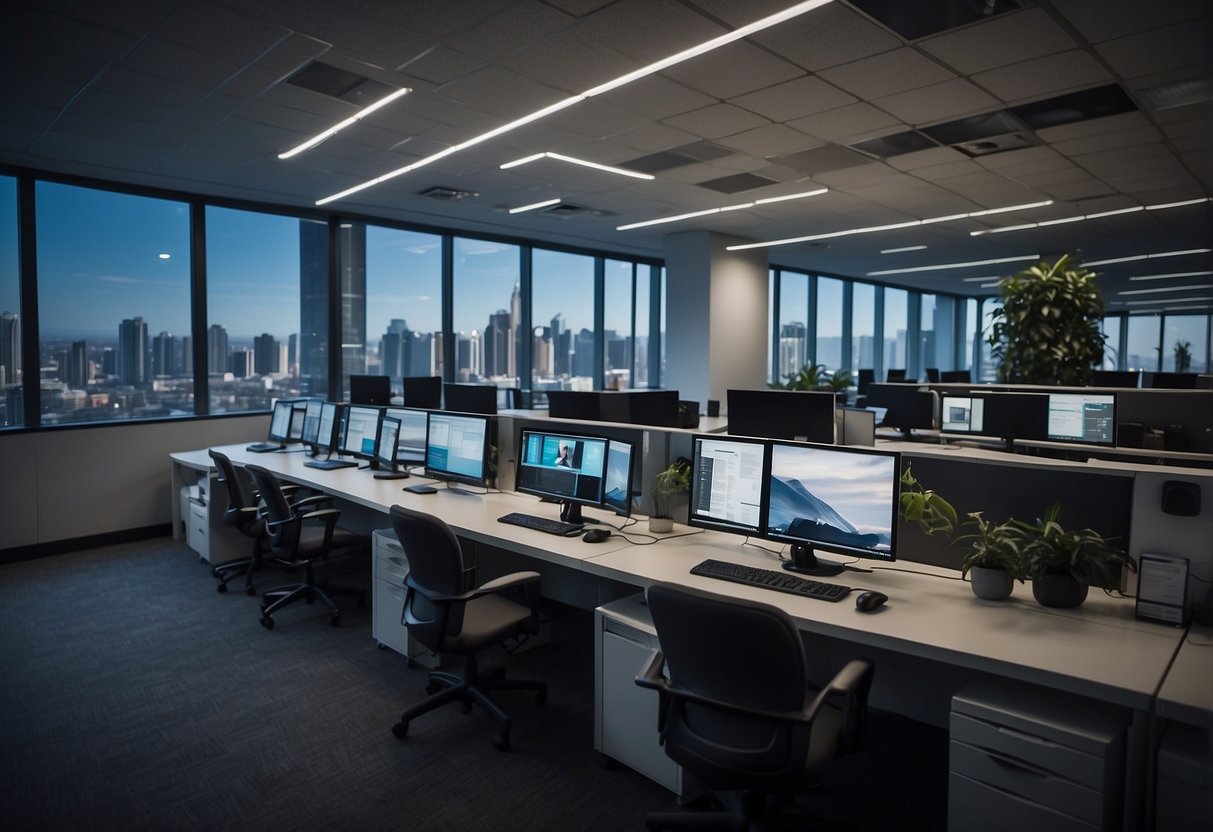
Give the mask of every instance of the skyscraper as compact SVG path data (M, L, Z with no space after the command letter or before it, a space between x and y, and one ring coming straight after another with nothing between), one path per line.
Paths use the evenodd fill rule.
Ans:
M167 331L163 331L153 338L152 349L152 376L163 376L170 377L180 374L178 357L179 345L178 340Z
M391 319L387 330L380 340L380 372L392 378L414 374L409 371L412 348L413 334L408 328L407 322L402 319Z
M591 377L595 376L593 359L594 351L594 332L587 328L582 328L576 335L570 363L570 368L572 376Z
M365 252L366 226L362 223L342 224L340 230L342 259L340 270L342 334L341 340L342 370L343 377L365 372L366 364L366 275Z
M6 310L0 317L0 366L3 370L5 384L15 384L19 381L22 367L21 356L21 333L19 316Z
M254 360L254 353L247 349L243 348L239 348L232 351L229 359L231 372L235 378L246 378L253 374Z
M266 376L279 373L281 370L279 364L279 344L272 334L264 333L254 338L254 371L257 375Z
M512 349L511 315L506 310L501 309L491 315L483 336L483 350L484 354L483 373L489 377L505 377L512 376L511 365Z
M300 220L300 328L298 346L298 361L301 380L301 390L304 395L328 396L328 355L326 334L328 329L328 228L326 224L307 220Z
M229 363L229 349L227 332L225 327L219 324L212 324L208 330L208 374L222 374L228 371Z
M148 380L147 364L148 348L147 325L141 316L123 320L120 325L117 365L117 374L122 385L141 386Z
M73 388L82 390L86 388L89 379L87 349L86 340L77 340L72 343L71 348L67 355L67 376L65 380Z

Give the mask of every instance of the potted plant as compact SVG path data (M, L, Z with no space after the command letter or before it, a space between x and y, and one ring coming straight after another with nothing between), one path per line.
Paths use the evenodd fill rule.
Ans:
M1044 606L1062 608L1077 607L1085 601L1090 584L1118 587L1124 567L1136 573L1136 563L1106 537L1089 528L1067 532L1059 521L1061 506L1059 501L1050 507L1043 518L1034 524L1016 523L1029 535L1022 552L1025 574L1033 580L1033 596Z
M773 389L796 391L810 391L819 389L824 380L823 374L826 369L824 364L806 364L798 372L787 374L785 382L772 382L768 386Z
M686 459L679 457L654 478L652 492L652 513L649 520L650 532L667 533L673 530L673 515L674 503L679 495L689 492L691 472L691 465Z
M1175 371L1179 373L1185 373L1189 372L1191 361L1191 345L1189 341L1185 340L1176 342L1173 349L1175 358Z
M852 374L850 370L840 369L832 374L828 380L828 386L835 394L836 398L840 404L846 404L849 389L852 385Z
M991 356L998 364L998 378L1001 383L1046 384L1080 386L1090 383L1093 366L1102 361L1104 350L1104 336L1101 332L1104 304L1095 273L1081 267L1069 267L1069 255L1063 255L1052 265L1043 262L999 282L1002 305L992 313L993 324L986 342L992 347Z

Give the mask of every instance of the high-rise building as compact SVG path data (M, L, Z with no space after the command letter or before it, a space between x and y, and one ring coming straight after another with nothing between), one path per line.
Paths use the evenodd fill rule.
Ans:
M235 378L247 378L253 374L254 364L254 352L245 348L238 348L233 350L230 355L230 370Z
M153 338L152 349L152 376L172 377L180 374L180 342L167 331L163 331Z
M483 374L491 378L512 376L511 367L512 330L510 313L502 309L490 315L489 323L483 334Z
M414 374L408 371L413 347L413 334L409 329L406 321L402 319L392 319L385 333L380 340L380 373L392 378Z
M141 317L123 320L120 325L117 365L119 383L134 386L142 386L148 379L147 365L148 349L147 324Z
M212 324L208 330L208 374L222 374L228 371L229 361L229 349L228 336L225 326L218 324Z
M81 390L86 389L90 375L86 341L78 340L73 342L67 354L67 376L64 380L73 388Z
M189 377L194 375L194 364L192 336L183 336L180 340L180 360L179 364L181 376Z
M15 384L19 381L22 367L21 354L21 333L19 316L6 310L0 317L0 367L4 371L4 384Z
M299 341L298 334L293 333L288 336L286 364L286 372L293 377L297 377L298 373L298 343Z
M512 334L510 339L511 351L508 360L508 368L507 375L514 378L518 377L518 370L522 357L524 331L523 327L522 308L520 285L516 283L511 295L510 308L510 327Z
M262 376L269 376L280 372L279 357L279 344L272 334L264 333L254 338L254 365L253 369L256 374Z
M570 372L571 335L568 330L564 316L558 313L551 319L549 336L552 352L552 374L557 377L568 376Z
M366 275L365 252L366 228L364 223L346 223L340 227L342 260L340 270L342 335L341 340L342 370L343 378L366 371Z
M805 324L801 322L790 322L780 327L778 376L782 380L787 376L798 372L807 362L807 330Z
M594 351L594 334L592 330L583 327L576 335L570 362L570 368L572 376L587 377L592 377L596 375L593 361Z
M300 219L300 328L298 344L298 361L303 395L328 396L328 355L326 334L328 329L328 226L324 223Z

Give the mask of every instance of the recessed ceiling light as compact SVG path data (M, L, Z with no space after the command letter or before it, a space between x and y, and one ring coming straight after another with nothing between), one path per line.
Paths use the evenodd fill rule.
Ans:
M515 214L539 209L560 203L561 198L554 198L509 209L508 213Z
M1210 201L1210 198L1198 198L1190 200L1170 203L1145 206L1139 206L1096 213L1003 227L999 228L971 231L969 236L978 236L990 234L995 234L1088 220L1123 214L1145 211L1161 210L1198 204Z
M1119 295L1134 295L1173 292L1180 292L1201 289L1213 288L1213 283L1208 284L1187 284L1179 286L1144 289L1123 290L1116 293ZM1199 298L1193 299L1183 299L1186 300L1202 300Z
M158 258L162 260L167 260L171 259L171 254L167 253L158 253Z
M1084 262L1083 265L1088 267L1093 266L1160 258L1207 253L1213 250L1206 248L1197 248L1199 249L1180 250L1148 254L1129 256Z
M1213 275L1213 270L1184 272L1148 275L1136 275L1129 278L1130 281L1139 281L1154 280L1172 278L1178 278L1198 276Z
M766 247L773 247L830 238L855 235L945 222L997 213L1041 207L1053 204L1051 199L1038 202L943 216L877 226L864 227L784 239L727 246L727 250L732 251Z
M963 282L979 282L993 280L1002 278L998 276L984 276L982 277L972 277L962 278Z
M424 166L567 108L585 99L602 94L759 32L827 4L833 0L805 0L783 10L704 42L551 105L431 155L335 194L316 201L315 205L323 205L356 193Z
M917 245L915 246L911 246L887 249L879 251L880 254L888 254L908 252L922 250L928 247L924 245Z
M577 165L638 179L652 180L656 177L652 175L580 159L549 151L545 151L500 165L498 169L510 169L545 158L549 158Z
M277 155L280 160L288 159L318 145L330 137L352 125L369 115L412 91L410 87L403 87L354 113L355 114L289 150Z
M810 197L828 193L829 188L822 188L811 191L795 194L766 198L744 203L735 204L649 220L617 226L616 231L623 231L655 225L669 223L714 214L747 209L762 204L766 204Z
M897 269L882 270L867 272L867 276L875 276L955 269L987 265L1033 260L1040 260L1041 254L1029 255L964 262Z

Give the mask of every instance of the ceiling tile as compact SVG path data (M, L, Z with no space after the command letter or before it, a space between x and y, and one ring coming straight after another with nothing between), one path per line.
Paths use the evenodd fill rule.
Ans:
M509 119L516 118L555 103L567 97L564 93L533 81L512 71L497 67L489 67L466 77L444 85L436 91L443 97L485 111L499 114Z
M657 61L725 33L726 29L701 13L673 0L622 0L605 8L580 22L578 28L581 36L645 64Z
M1181 23L1117 39L1097 46L1096 50L1102 58L1106 60L1117 73L1128 78L1189 66L1208 70L1211 45L1209 28L1187 23Z
M397 69L411 77L415 77L436 85L443 85L472 74L489 65L482 59L440 45L400 65Z
M536 50L540 52L548 51L547 37L571 24L575 19L567 13L535 0L523 0L508 6L500 12L471 28L463 30L444 40L444 44L455 50L492 60L499 60L520 51Z
M872 104L888 112L910 125L926 125L933 122L986 112L997 108L999 102L968 81L960 78L955 79L873 100Z
M818 140L811 138L800 132L780 124L769 124L757 128L720 139L720 143L756 157L763 158L788 153L820 144Z
M1134 111L1101 118L1087 119L1053 127L1041 128L1036 131L1037 136L1046 143L1052 144L1109 133L1137 129L1149 126L1149 122L1145 115L1139 111Z
M1103 0L1094 4L1086 0L1051 0L1051 4L1089 41L1098 43L1182 20L1189 20L1208 14L1208 6L1201 0L1152 0L1148 3L1137 0Z
M704 108L716 103L713 98L693 90L660 75L652 75L602 95L600 99L619 108L657 120Z
M803 70L789 62L742 40L667 69L662 73L691 88L720 99L727 99L787 81L804 74ZM738 71L738 67L744 67L744 71Z
M718 104L698 110L662 119L668 125L691 132L706 139L716 139L767 124L766 120L756 115L727 104Z
M647 124L612 136L613 140L636 150L648 153L666 149L694 140L696 137L685 131L660 124Z
M906 47L819 72L824 79L861 98L869 100L955 78L954 73L922 55L914 49Z
M578 29L573 28L552 36L530 48L508 56L501 61L503 65L539 82L576 94L595 87L610 80L624 75L636 68L634 61L615 51L585 38Z
M730 103L757 113L777 122L783 122L846 105L855 102L856 98L814 76L805 76L731 99Z
M970 161L968 156L950 147L935 147L891 157L886 160L889 165L900 170L908 171L961 161Z
M1025 62L973 75L972 80L1009 104L1018 104L1073 90L1080 89L1109 81L1111 77L1105 69L1085 51L1075 50Z
M902 128L907 127L896 118L866 103L857 103L788 122L788 126L827 141L853 141L873 131L896 132L887 128Z
M950 66L958 72L965 75L1073 49L1078 46L1074 39L1044 11L1038 8L1030 8L1017 12L998 15L978 24L965 27L920 41L917 46Z
M1161 141L1162 137L1158 130L1149 124L1134 129L1112 132L1059 142L1053 142L1052 145L1058 152L1068 156L1072 156L1115 148L1155 143Z
M751 40L774 49L807 70L816 71L898 48L903 42L846 4L831 3L807 14L754 36Z

